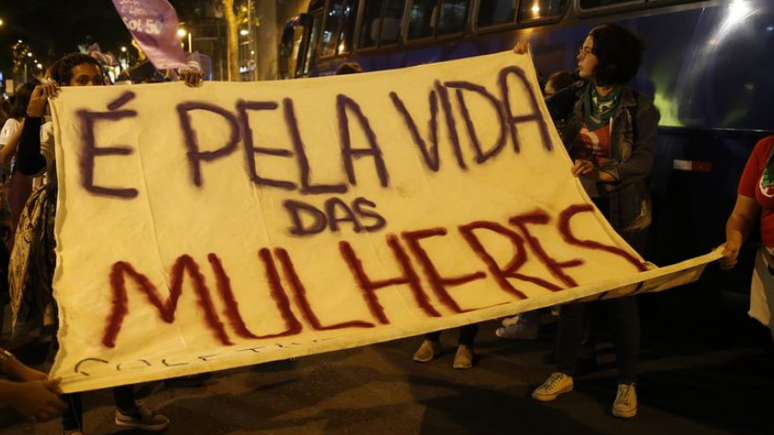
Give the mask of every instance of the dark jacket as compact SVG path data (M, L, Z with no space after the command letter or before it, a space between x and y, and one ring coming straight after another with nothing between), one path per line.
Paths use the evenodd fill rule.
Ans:
M619 232L639 231L648 227L652 220L652 204L649 186L649 176L653 165L657 128L660 117L650 98L625 86L621 91L619 104L613 117L611 136L610 155L611 162L599 169L612 175L618 181L614 183L596 183L600 201L607 201L608 212L606 217L615 230ZM581 130L583 119L583 96L590 84L581 82L546 100L553 118L564 120L560 133L564 143L572 156L571 147Z

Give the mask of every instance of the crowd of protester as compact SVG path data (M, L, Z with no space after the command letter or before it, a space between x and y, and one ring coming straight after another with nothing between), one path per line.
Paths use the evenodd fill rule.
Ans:
M546 103L572 161L571 173L577 177L593 202L614 228L638 253L645 255L652 212L648 183L652 164L659 116L650 97L626 86L639 69L644 44L626 27L604 24L590 31L577 55L577 71L551 74L545 86ZM85 54L69 54L52 66L44 79L23 84L16 90L13 103L0 99L0 158L3 187L0 191L0 269L3 305L10 300L14 325L26 325L25 334L37 326L48 326L50 335L55 335L56 321L51 287L55 260L53 224L56 213L57 183L55 165L53 125L48 114L48 99L55 98L62 86L102 86L108 84L98 59ZM558 319L558 344L553 356L557 370L531 394L533 399L544 403L572 391L585 345L594 348L588 313L590 305L599 304L609 315L618 363L618 384L611 414L624 419L637 415L637 364L640 341L640 324L635 297L629 296L593 303L574 303L506 319L496 333L501 338L536 339L542 318ZM740 181L736 205L728 221L722 268L732 268L737 262L738 251L759 218L763 244L757 257L751 293L751 315L772 330L774 340L774 323L771 318L774 299L774 194L768 191L774 184L774 136L761 140L754 149ZM6 403L34 423L61 415L63 435L83 434L81 394L61 394L57 379L48 380L46 374L21 364L10 352L0 348L0 402ZM136 402L132 385L114 388L116 425L158 432L170 425L167 417ZM462 326L453 367L466 370L474 366L473 342L479 325ZM412 359L428 363L441 353L440 332L427 335ZM179 78L190 86L201 86L201 73L183 70ZM363 72L357 64L343 64L340 75ZM529 52L527 43L520 43L513 49L519 55ZM133 70L134 79L143 75L143 68ZM58 348L54 338L51 347Z

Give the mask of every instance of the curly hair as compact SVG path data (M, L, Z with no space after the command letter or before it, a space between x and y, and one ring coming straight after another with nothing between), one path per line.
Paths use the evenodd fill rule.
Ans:
M606 24L594 28L588 35L593 38L594 46L592 51L598 60L594 73L596 83L601 86L621 85L630 81L636 74L641 64L642 54L644 47L641 39L632 32L624 27L613 24Z
M68 86L73 76L72 72L75 67L84 64L94 64L101 72L101 66L98 60L88 55L80 53L73 53L66 55L53 64L51 68L51 78L57 83L63 86Z

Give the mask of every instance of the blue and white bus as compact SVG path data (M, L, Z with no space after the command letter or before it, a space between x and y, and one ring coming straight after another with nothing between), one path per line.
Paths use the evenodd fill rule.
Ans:
M735 200L738 180L750 151L758 139L774 133L774 116L766 109L774 100L774 0L763 0L311 0L307 12L286 25L282 53L286 56L287 76L300 77L332 74L341 62L358 62L366 72L410 66L509 50L517 40L531 41L536 68L544 74L576 68L576 52L589 30L604 22L619 22L642 36L646 44L643 64L632 86L652 96L661 114L656 162L652 177L654 209L650 258L658 264L668 264L707 252L724 241L724 226ZM740 268L734 273L704 279L709 284L743 290L749 281L749 269Z

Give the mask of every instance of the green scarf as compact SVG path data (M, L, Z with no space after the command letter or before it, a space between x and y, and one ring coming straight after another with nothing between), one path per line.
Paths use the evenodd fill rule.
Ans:
M606 125L614 114L618 106L621 88L617 85L608 95L604 96L599 94L595 86L590 84L584 96L584 121L589 131L594 131Z

